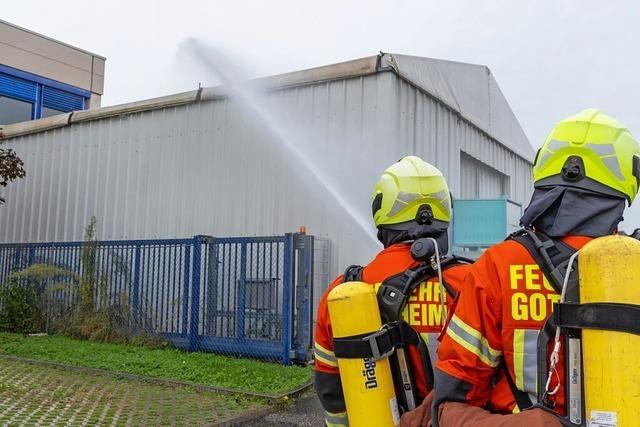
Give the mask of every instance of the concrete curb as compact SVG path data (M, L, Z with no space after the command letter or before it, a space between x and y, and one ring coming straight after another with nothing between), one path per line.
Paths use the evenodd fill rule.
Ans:
M86 367L51 361L27 358L19 356L5 355L0 355L1 359L26 363L34 365L48 366L70 371L89 373L133 380L172 387L191 387L202 392L209 392L222 393L232 395L244 395L250 397L254 397L267 399L275 403L287 399L296 397L313 386L313 381L311 380L299 387L283 394L274 394L250 392L246 391L195 383L186 381L174 380L151 377L135 374L105 370L105 369Z

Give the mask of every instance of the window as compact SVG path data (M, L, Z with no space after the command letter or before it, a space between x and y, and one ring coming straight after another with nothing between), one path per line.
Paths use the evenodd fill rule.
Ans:
M43 107L41 117L43 118L65 113L65 111L60 110L52 108L47 107Z
M91 94L85 90L9 67L4 66L0 64L0 124L7 124L47 117L67 112L84 109Z
M0 124L8 124L31 120L33 108L33 104L28 102L7 97L0 95Z
M53 87L44 86L42 90L42 117L48 117L44 115L44 109L55 110L52 114L48 114L50 115L77 110L83 110L85 101L82 96L76 95L63 90L52 88Z

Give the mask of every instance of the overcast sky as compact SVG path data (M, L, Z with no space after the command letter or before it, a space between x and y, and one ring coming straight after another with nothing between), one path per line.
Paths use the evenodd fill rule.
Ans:
M524 2L502 1L448 1L402 0L242 1L138 1L45 1L23 0L3 3L0 18L107 57L104 106L193 89L201 82L205 85L215 83L212 78L189 69L176 55L178 44L188 37L198 37L230 52L256 76L295 70L371 55L381 51L432 57L487 65L491 70L534 147L538 148L555 122L584 108L597 107L615 116L640 137L640 24L640 1L562 1L552 0ZM632 214L634 225L640 227L640 206Z

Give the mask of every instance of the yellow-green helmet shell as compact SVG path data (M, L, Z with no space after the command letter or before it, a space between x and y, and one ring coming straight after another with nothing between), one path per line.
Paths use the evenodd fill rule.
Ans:
M441 172L434 166L415 156L407 156L387 168L376 183L372 196L372 203L373 217L376 227L405 223L416 219L418 212L423 205L428 205L435 220L449 223L451 219L451 196L446 182Z
M551 185L562 185L588 189L615 196L626 198L631 205L637 194L640 178L640 146L625 126L620 122L596 109L587 109L557 123L538 153L533 166L533 177L536 188ZM573 173L570 167L577 166ZM580 171L576 176L576 171Z

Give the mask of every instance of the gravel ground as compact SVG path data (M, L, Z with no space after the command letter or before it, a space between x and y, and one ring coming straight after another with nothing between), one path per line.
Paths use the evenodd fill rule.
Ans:
M186 426L211 425L254 410L269 407L265 400L245 396L196 391L188 387L172 387L107 376L76 372L45 366L40 366L22 362L0 359L0 426Z
M324 415L323 410L314 391L311 390L298 398L288 407L259 418L238 424L245 427L274 427L278 426L293 427L312 427L323 426Z

